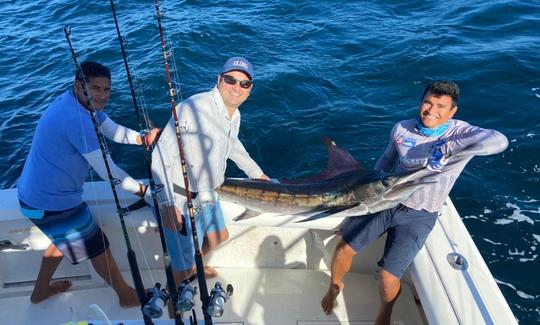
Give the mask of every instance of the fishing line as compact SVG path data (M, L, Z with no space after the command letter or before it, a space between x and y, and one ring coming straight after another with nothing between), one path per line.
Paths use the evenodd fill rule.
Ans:
M97 211L96 217L98 222L101 229L104 229L103 216L101 206L98 201L98 194L96 189L94 176L92 170L90 172L90 178L92 186L90 186L92 193L92 199L94 203L94 206ZM108 272L109 279L112 286L113 280L112 275L110 269L110 261L107 253L105 257L106 264L106 268ZM83 123L83 112L79 111L79 123L82 127ZM87 138L85 133L83 131L83 139L86 147L89 148ZM105 234L102 230L101 240L104 242L105 240ZM74 94L78 102L79 100L74 90ZM75 66L75 72L79 69ZM71 55L71 53L67 54ZM68 51L69 52L69 48Z
M150 127L153 127L153 122L150 120L145 98L143 91L137 91L137 96L141 104L140 107L142 112L143 112L142 116L144 117L146 125ZM141 89L141 85L137 77L138 74L135 66L130 66L132 73L133 82L136 89ZM128 43L124 37L124 44L128 51L127 52L128 61L131 61L131 52L129 49L129 41ZM178 236L177 238L176 236L175 245L178 249L178 251L182 251L181 247L182 247ZM184 266L186 263L183 254L179 254ZM158 191L158 195L163 195L163 191ZM145 257L145 261L147 262L146 255L142 255ZM179 229L175 229L175 233L179 231ZM138 236L137 238L140 243L140 239ZM197 208L194 209L197 210Z
M145 165L146 165L153 204L153 213L158 225L160 240L163 253L163 259L169 292L173 302L170 306L172 305L176 325L183 323L180 316L177 312L176 305L177 295L176 284L173 273L171 263L163 230L162 219L158 203L158 192L163 191L155 183L152 172L151 165L151 152L150 145L147 141L146 136L151 133L149 122L150 120L146 109L140 109L137 102L137 98L133 80L130 70L124 45L124 39L121 34L113 0L110 0L111 9L115 24L117 35L120 45L123 60L128 80L133 104L139 124L140 136L144 150ZM156 283L155 287L159 290L161 285ZM143 129L143 120L145 124Z
M92 186L90 186L90 190L93 195L92 195L90 200L94 202L93 206L97 213L94 214L101 229L105 229L105 224L103 220L105 213L103 213L102 207L98 200L98 194L96 186L95 187L96 182L95 178L94 171L90 170L90 179ZM111 273L110 258L109 254L106 254L105 258L109 281L113 284L114 280ZM65 49L66 51L66 55L65 64L69 65L73 64L73 60L66 59L72 55L69 47ZM85 134L83 132L82 136L86 147L88 147L88 142ZM79 115L79 124L83 126L82 115L82 111ZM126 203L125 196L121 196L124 205L128 205ZM102 232L102 236L101 240L105 242L105 232ZM108 147L105 142L105 146L108 152L110 152ZM101 130L101 126L97 127Z
M163 51L164 59L170 59L173 69L169 70L169 66L165 60L166 68L167 72L172 72L171 82L169 85L169 94L171 94L171 84L174 96L171 95L171 100L174 101L179 102L183 100L181 92L178 73L178 69L175 62L174 47L169 33L166 33L168 29L161 19L159 20L161 29L163 29L163 33L159 35L166 38L166 44L172 44L166 50L164 53ZM178 246L180 253L182 250L182 246L179 236L175 236L175 242L177 248ZM184 254L179 254L183 265L187 265L186 260L184 257ZM163 11L160 10L159 14L162 17L166 16ZM175 228L176 234L180 230ZM182 206L181 211L186 210ZM194 210L197 211L197 207L194 207ZM176 107L176 102L172 106Z
M127 249L127 256L136 291L141 305L141 311L146 302L145 290L142 281L135 254L131 246L131 244L125 223L124 217L127 213L125 209L121 207L118 195L116 191L116 186L120 184L119 179L113 177L108 158L109 153L105 142L106 141L99 129L99 124L96 115L96 110L94 106L93 100L88 91L88 87L86 81L86 77L77 59L77 55L74 50L70 37L71 33L71 29L67 24L64 28L64 35L69 47L72 58L77 70L76 76L80 72L82 76L81 81L83 92L90 107L89 112L99 144L102 156L109 180L122 229ZM146 325L153 324L152 320L143 313L143 319Z
M212 318L208 312L209 296L204 270L204 264L198 240L198 236L195 218L195 212L192 200L192 194L190 190L187 169L188 167L185 159L177 114L176 110L175 91L172 84L170 71L168 62L171 54L166 44L161 19L161 15L158 0L154 0L156 15L160 37L161 45L169 90L169 94L171 98L171 108L175 127L177 143L184 182L184 186L188 209L189 218L192 230L192 236L195 253L195 262L199 287L200 297L204 319L206 325L212 325Z
M128 218L127 220L131 226L135 231L135 236L137 244L141 252L144 252L144 248L141 239L137 230L139 226L135 224L133 218ZM147 254L142 254L142 257L152 283L156 283L153 273L149 270L151 270L150 264L146 255ZM144 97L141 91L135 91L141 102L141 109L143 112L147 112ZM147 205L143 198L130 206L137 205L133 210L145 207ZM140 90L140 85L134 71L132 75L134 87L136 90ZM146 125L150 125L151 123L146 113L143 115L145 119ZM128 48L128 43L125 37L121 38L124 42L124 46ZM139 204L141 200L145 204ZM128 58L130 58L128 51ZM133 68L130 69L134 70ZM142 141L142 134L141 139Z
M97 221L101 229L104 229L103 214L101 208L101 206L98 201L98 195L95 184L94 174L92 170L90 170L90 178L92 186L90 186L92 193L91 199L94 203L93 207L94 206L97 211L96 216ZM109 256L107 253L105 257L106 264L106 268L108 272L108 277L111 282L111 286L114 282L110 269L110 263ZM82 136L85 146L89 148L86 133L83 133ZM71 50L68 46L66 49L66 58L68 58L72 55ZM82 112L79 112L79 126L84 124L82 119L83 117ZM65 59L67 65L73 64L73 60ZM101 240L104 242L105 240L105 234L102 230ZM74 90L74 86L72 82L73 95L79 100ZM75 66L76 75L78 70L78 65Z
M171 44L170 49L169 47L171 63L174 68L172 71L173 75L173 79L175 86L177 97L177 98L180 102L183 101L183 96L182 96L180 80L179 75L179 70L177 65L176 62L174 50L174 44L170 36L170 33L166 33L165 34L167 38L167 44ZM168 29L165 29L165 33L167 30Z

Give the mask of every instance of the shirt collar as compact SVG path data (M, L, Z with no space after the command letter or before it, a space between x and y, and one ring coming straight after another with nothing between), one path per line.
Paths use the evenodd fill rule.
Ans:
M229 115L228 110L223 101L223 99L216 85L211 91L211 94L215 104L218 109L219 113L226 117L229 120L234 120L238 118L239 116L239 111L237 108L234 113L232 117L229 117Z
M415 130L420 134L427 137L438 137L445 133L448 129L450 126L453 120L449 120L445 123L434 128L428 128L424 126L419 118L416 121L416 123Z
M67 91L67 92L70 97L70 100L72 100L74 105L80 110L81 110L87 113L90 113L78 100L75 94L73 87Z

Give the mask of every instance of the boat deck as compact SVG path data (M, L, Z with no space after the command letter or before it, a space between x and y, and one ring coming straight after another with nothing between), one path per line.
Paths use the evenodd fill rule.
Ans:
M223 317L214 320L218 324L314 325L335 324L373 324L379 305L377 282L374 272L384 246L384 239L380 238L375 244L361 252L355 259L350 273L346 275L344 292L338 297L338 305L332 315L324 315L319 302L329 286L329 267L336 241L334 231L257 225L236 223L230 220L239 213L232 207L224 205L231 237L207 258L207 264L216 267L220 274L219 278L207 281L210 290L218 280L225 286L230 283L234 286L234 293L228 302ZM0 230L0 239L7 239L26 248L0 250L0 321L1 325L59 324L80 320L100 320L98 313L88 307L92 304L97 304L111 320L122 320L122 324L142 324L141 313L138 308L123 309L119 307L116 295L94 271L89 260L74 266L64 260L55 274L55 278L70 278L74 285L66 292L52 297L38 304L31 304L29 297L34 285L43 251L51 242L25 218L19 215L15 192L8 189L3 197L10 200L0 205L3 226ZM141 209L129 215L127 219L128 230L138 261L145 286L150 287L156 282L165 283L161 248L158 234L150 209ZM108 235L113 254L127 281L131 281L124 240L115 214L103 211L114 211L111 199L102 199L99 204L90 204L94 216L101 216L102 228ZM404 283L402 294L395 305L394 324L425 324L423 311L416 304L411 287ZM196 308L200 321L200 296L196 295ZM333 229L340 221L327 219L331 224L328 229ZM162 315L162 323L173 324Z
M218 324L265 324L269 325L300 324L304 325L347 324L353 325L374 324L379 302L377 291L377 282L374 275L351 273L346 276L346 287L343 293L338 299L338 304L333 314L328 316L323 313L320 307L320 300L328 285L329 279L329 272L300 269L260 269L238 268L218 268L220 275L218 279L209 279L209 287L219 280L225 285L229 283L233 284L235 292L228 302L223 316L214 320ZM38 324L60 324L77 320L100 319L97 313L89 308L88 301L94 301L112 319L132 320L141 318L138 308L120 309L111 288L85 277L73 280L73 287L65 293L59 294L39 304L31 304L29 298L34 283L20 284L13 287L5 287L0 296L0 318L5 325ZM394 324L419 324L423 323L410 288L404 285L400 298L394 308ZM144 282L162 281L164 274L159 271L154 271L151 278L149 272L143 272ZM129 272L124 272L125 279L130 279ZM200 305L198 294L195 308Z
M236 222L234 218L242 214L244 208L222 202L230 238L207 257L207 264L216 267L220 273L219 281L225 286L230 282L236 289L227 305L224 316L214 321L219 324L291 324L304 325L345 324L370 324L374 322L379 304L378 290L374 272L384 249L384 235L355 256L351 270L344 279L346 287L338 299L338 305L333 314L328 316L321 311L320 303L329 283L329 268L337 239L334 232L343 218L322 218L306 222L294 216L261 216ZM448 199L443 212L425 245L415 259L402 282L402 292L394 308L392 324L453 324L517 324L516 320L452 203ZM142 324L139 308L121 309L113 292L95 272L88 261L74 266L64 260L54 274L56 278L70 278L75 285L66 292L52 297L37 305L31 304L29 299L39 268L43 252L50 242L28 219L20 215L16 189L7 189L0 196L0 307L0 325L59 324L77 320L93 320L92 324L104 324L89 306L97 303L111 319L122 320L122 324ZM157 282L164 283L162 252L156 225L150 209L141 209L130 214L125 220L146 288ZM131 280L126 253L126 247L108 183L86 184L85 198L111 243L111 250L126 280ZM155 325L174 323L163 317ZM216 280L210 280L207 287L212 288ZM195 310L200 311L200 301Z

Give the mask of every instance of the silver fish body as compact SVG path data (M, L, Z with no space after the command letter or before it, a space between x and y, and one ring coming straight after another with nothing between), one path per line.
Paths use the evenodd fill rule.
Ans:
M245 207L248 212L243 218L251 217L264 213L271 213L283 215L304 215L308 217L345 216L364 215L381 211L393 207L407 199L422 184L418 180L425 175L424 169L403 174L390 173L374 170L366 170L345 150L341 148L333 141L327 138L325 140L328 152L327 168L318 174L304 179L282 180L278 182L272 182L263 180L227 178L221 187L217 189L220 199L239 204Z
M347 210L357 207L362 207L358 211L359 215L369 213L377 212L389 205L382 203L393 188L402 183L404 176L400 176L376 171L367 171L362 169L349 171L332 178L315 183L304 184L286 183L274 183L260 180L238 179L227 179L218 190L220 199L242 205L248 209L260 213L268 212L287 215L304 214L319 211L340 211ZM392 199L404 200L413 189L407 191L401 190L397 198ZM376 205L381 207L375 209Z

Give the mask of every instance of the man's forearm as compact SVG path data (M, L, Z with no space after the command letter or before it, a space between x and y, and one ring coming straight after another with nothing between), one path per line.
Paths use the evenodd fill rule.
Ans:
M508 146L508 140L503 134L495 130L490 129L486 129L482 132L473 134L469 137L453 140L459 145L455 146L450 142L446 145L448 145L446 156L450 157L481 156L496 154L505 150Z

